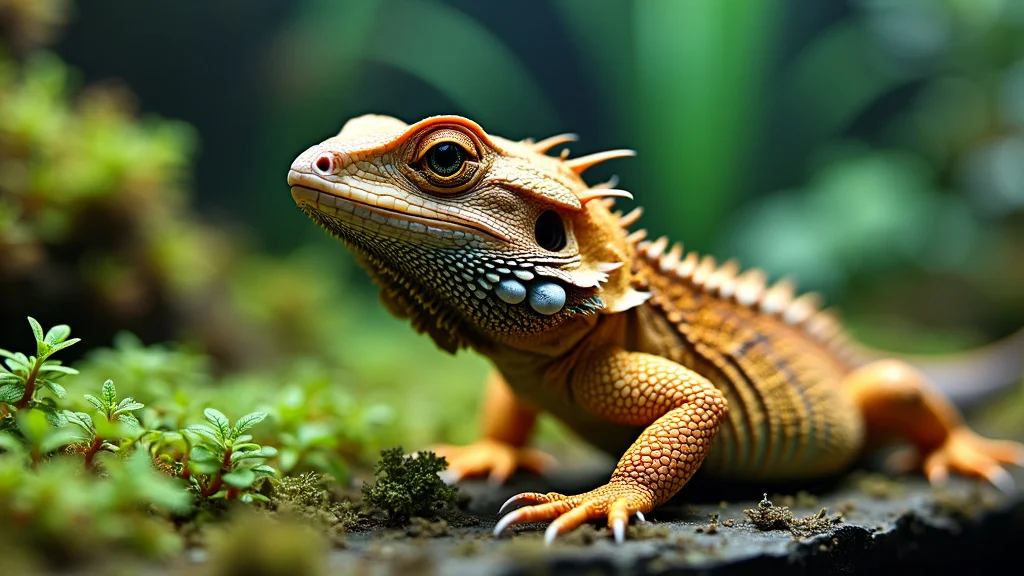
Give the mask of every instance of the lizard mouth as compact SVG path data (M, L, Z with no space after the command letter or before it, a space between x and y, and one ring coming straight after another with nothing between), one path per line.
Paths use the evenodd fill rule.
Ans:
M300 207L306 205L322 210L328 210L339 217L350 214L387 225L399 226L396 220L407 224L400 227L414 232L428 233L430 228L445 230L478 236L484 236L508 243L512 239L505 234L480 223L466 221L447 214L443 215L426 207L417 207L420 213L415 215L397 208L386 208L353 197L353 189L346 187L347 194L340 190L323 191L307 185L314 176L291 171L288 178L293 199Z

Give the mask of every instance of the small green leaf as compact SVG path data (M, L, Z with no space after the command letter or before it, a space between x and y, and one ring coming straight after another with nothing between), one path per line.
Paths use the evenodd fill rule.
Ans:
M48 345L53 346L65 340L70 334L70 327L67 325L58 325L51 328L46 334L44 340Z
M205 408L204 414L208 421L220 430L221 436L225 440L229 438L231 431L230 422L224 414L213 408Z
M232 439L236 438L257 424L265 419L269 415L265 412L254 412L240 417L236 422L231 432L231 437Z
M193 433L211 440L218 445L222 444L221 439L216 430L205 424L197 424L195 425L190 425L183 430L186 432Z
M92 435L94 428L93 422L91 417L89 414L82 412L73 412L65 410L63 414L69 423L76 425L83 429L91 435Z
M28 362L28 358L21 353L17 353L11 358L5 359L4 364L13 372L22 372L27 373L32 369Z
M257 451L260 449L260 445L255 443L243 443L241 444L236 444L232 446L233 451L237 453L241 453L249 451Z
M101 391L101 395L104 402L105 408L115 406L117 401L116 389L113 380L107 379L102 386Z
M141 424L137 418L133 414L127 413L121 413L117 415L117 422L121 423L133 430L140 429L142 428Z
M24 396L25 390L24 384L20 382L14 382L0 386L0 402L11 404L18 401Z
M44 334L41 326L38 321L31 317L28 317L28 320L32 329L35 338L37 342L44 342Z
M217 473L221 467L221 463L216 460L209 460L199 461L189 460L189 467L194 474L205 475L211 475Z
M42 382L45 386L48 389L56 396L60 399L63 399L67 397L67 392L65 388L59 384L48 380Z
M271 447L264 447L263 449L254 451L244 452L232 452L230 460L233 464L234 463L244 460L259 459L266 459L277 455L277 450Z
M236 488L242 489L250 487L256 479L256 473L250 469L243 469L225 474L221 477L224 482Z
M124 399L119 402L116 408L116 412L129 411L138 410L145 407L145 404L135 401L133 398L129 397Z
M87 402L91 404L96 410L101 411L105 411L105 407L102 401L95 397L89 394L84 394L83 396Z
M35 404L35 408L45 414L47 422L54 427L60 428L67 425L67 421L62 412L57 410L54 406L40 402Z
M0 384L15 383L24 383L24 378L18 375L5 371L0 371Z
M221 456L202 446L194 446L190 453L190 459L195 462L208 462L215 461L219 462L221 460Z
M79 374L79 371L73 368L49 362L47 362L40 367L39 372L41 373L52 372L70 375L75 375Z
M250 468L257 476L257 478L264 477L270 477L275 478L279 475L276 469L266 464L261 465Z
M62 447L67 445L76 443L81 440L80 436L75 433L72 430L67 429L63 430L56 430L46 436L39 445L40 452L44 453L49 453Z
M80 338L74 338L57 344L52 346L49 351L49 356L56 352L62 350L80 342Z
M0 357L9 358L7 359L12 359L16 356L11 352L4 349L0 349Z

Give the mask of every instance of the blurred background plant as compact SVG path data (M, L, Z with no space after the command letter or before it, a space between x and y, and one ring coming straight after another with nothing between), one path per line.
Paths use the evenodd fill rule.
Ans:
M344 249L295 211L283 179L296 152L334 133L351 116L373 111L411 120L438 113L468 114L490 131L515 139L577 131L574 155L621 146L637 148L640 156L587 172L594 183L615 174L647 210L640 224L701 250L795 277L802 288L819 290L842 309L855 334L872 345L905 351L939 351L979 344L1024 326L1024 4L1015 0L755 0L731 2L591 0L520 3L426 0L164 3L0 0L0 348L24 349L23 317L34 314L45 324L69 322L85 342L67 353L88 353L78 378L97 386L109 377L127 397L159 396L138 413L178 430L202 406L245 389L246 408L271 413L255 440L280 439L275 465L285 472L319 470L345 477L387 445L471 440L485 363L472 355L446 356L380 308L373 288ZM568 433L544 420L542 444L569 451ZM1005 427L1019 429L1024 418L1002 416Z

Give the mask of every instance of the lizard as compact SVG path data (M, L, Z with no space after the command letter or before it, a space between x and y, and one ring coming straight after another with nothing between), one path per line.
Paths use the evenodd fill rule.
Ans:
M612 202L633 196L612 182L589 186L581 174L598 163L635 154L632 150L612 150L573 158L548 152L577 138L570 134L516 141L489 134L473 120L458 116L433 116L412 124L384 115L363 115L347 121L338 135L305 149L292 163L287 178L294 203L310 218L349 248L380 290L382 304L450 354L466 348L487 357L494 368L484 392L483 438L467 446L438 446L455 479L485 475L500 483L519 468L543 472L551 457L527 446L539 412L549 413L594 446L620 458L607 484L582 494L524 493L513 496L499 509L496 536L513 524L550 520L544 536L546 543L588 521L605 520L619 544L632 517L639 520L680 491L699 469L718 477L751 480L799 480L840 473L868 446L889 438L900 438L916 449L913 465L938 485L953 471L1013 489L1005 464L1024 464L1024 444L984 438L970 429L953 403L918 368L898 358L876 357L848 336L833 308L823 308L816 292L798 295L787 277L770 284L760 269L742 270L735 259L722 262L631 228L641 216L639 207L624 215Z

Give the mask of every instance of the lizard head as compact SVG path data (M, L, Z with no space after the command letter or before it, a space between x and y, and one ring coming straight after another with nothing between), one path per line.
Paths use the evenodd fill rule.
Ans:
M599 312L620 311L642 303L646 296L631 289L628 264L631 248L619 220L601 198L630 195L608 186L589 188L579 175L589 166L611 158L633 155L629 150L611 151L574 159L546 155L548 149L574 139L571 135L556 136L540 142L515 142L487 134L478 124L458 116L437 116L409 125L391 117L367 115L350 120L338 135L306 150L293 162L288 177L293 199L305 213L356 252L361 264L382 288L382 299L394 314L411 319L416 328L429 333L442 348L451 351L482 338L508 343L527 342L573 321L593 322Z

